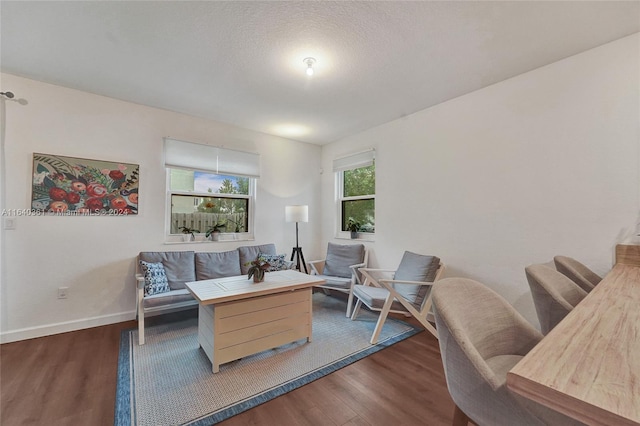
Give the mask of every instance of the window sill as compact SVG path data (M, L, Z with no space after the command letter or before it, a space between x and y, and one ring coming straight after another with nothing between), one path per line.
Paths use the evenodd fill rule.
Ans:
M167 238L163 243L167 245L184 244L196 244L219 243L229 242L248 241L253 241L254 239L253 234L221 234L218 240L212 240L208 239L202 235L196 235L195 240L189 241L184 241L182 236L171 235L166 237Z
M353 239L352 237L351 239L350 233L343 232L339 232L335 237L337 239L344 240L361 241L374 242L375 240L375 234L371 233L359 233L357 238Z

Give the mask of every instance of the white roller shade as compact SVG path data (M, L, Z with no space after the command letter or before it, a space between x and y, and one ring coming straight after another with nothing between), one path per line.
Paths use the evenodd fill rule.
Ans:
M336 172L358 168L370 166L374 163L375 156L375 152L374 148L369 150L365 151L354 154L336 159L333 162L333 171Z
M164 158L165 167L176 168L183 168L203 171L207 171L218 174L234 175L257 178L260 176L260 158L259 154L238 151L201 144L176 140L165 137L164 141L165 159Z

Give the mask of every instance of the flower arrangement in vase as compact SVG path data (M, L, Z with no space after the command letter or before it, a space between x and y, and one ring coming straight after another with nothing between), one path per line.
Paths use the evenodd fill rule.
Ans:
M258 283L264 281L265 273L271 266L264 258L258 256L255 260L247 263L247 265L251 265L248 271L248 279L253 278L254 283Z

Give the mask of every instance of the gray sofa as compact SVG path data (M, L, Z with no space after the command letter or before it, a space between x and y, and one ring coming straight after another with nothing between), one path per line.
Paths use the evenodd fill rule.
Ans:
M178 310L188 308L199 304L185 287L186 282L242 275L247 274L249 267L247 263L255 260L259 253L270 255L277 255L274 243L265 245L247 246L239 247L235 250L219 252L172 251L149 252L140 252L138 257L136 278L137 284L137 312L139 344L144 344L144 318L146 313ZM169 289L160 293L149 295L145 295L145 276L141 273L140 261L152 263L162 263ZM287 268L292 267L292 262L286 261Z

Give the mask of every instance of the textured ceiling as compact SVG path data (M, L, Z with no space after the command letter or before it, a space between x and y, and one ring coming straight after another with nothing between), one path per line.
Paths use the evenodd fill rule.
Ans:
M0 6L0 67L5 72L119 99L211 119L254 130L316 144L328 143L614 40L640 31L640 2L520 1L496 2L475 1L373 2L104 2L23 2L1 1ZM316 57L315 75L307 78L303 58Z

